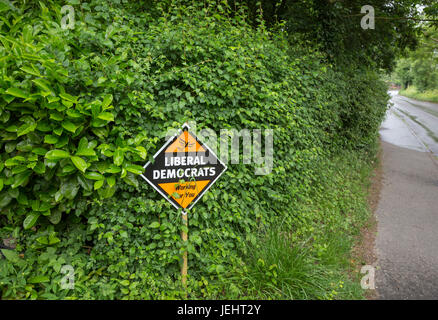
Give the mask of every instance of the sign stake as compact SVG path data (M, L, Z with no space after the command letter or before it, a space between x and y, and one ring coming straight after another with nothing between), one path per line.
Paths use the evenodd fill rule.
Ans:
M183 261L181 270L182 282L183 286L187 289L187 280L188 262L188 258L187 249L186 249L183 254ZM182 217L184 226L188 229L188 223L187 212L183 211L182 212ZM182 239L185 243L187 241L188 237L187 233L183 230L182 233Z
M186 243L188 238L188 218L187 213L228 168L215 154L208 146L202 143L190 129L189 125L185 123L180 130L167 140L167 141L156 153L153 157L154 160L149 162L144 165L144 171L140 176L165 198L177 209L182 209L182 217L183 229L181 233L182 241ZM188 254L188 249L186 248L183 253L182 257L181 276L182 283L187 292Z

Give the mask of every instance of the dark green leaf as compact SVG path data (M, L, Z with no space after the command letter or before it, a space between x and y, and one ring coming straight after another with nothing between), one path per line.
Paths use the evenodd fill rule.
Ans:
M26 217L23 223L23 225L24 229L28 229L34 226L40 214L35 212L32 212Z

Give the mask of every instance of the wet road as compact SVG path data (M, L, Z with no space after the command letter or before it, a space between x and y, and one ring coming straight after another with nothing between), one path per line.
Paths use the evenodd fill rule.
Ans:
M377 264L376 277L376 288L380 299L438 299L438 137L438 105L414 100L399 96L395 92L391 92L393 105L387 113L387 117L381 126L383 183L376 214L378 222L378 229L376 241Z
M438 157L438 104L414 100L398 95L396 91L390 91L393 105L387 113L386 119L382 124L380 132L382 140L403 147L421 151L428 151Z

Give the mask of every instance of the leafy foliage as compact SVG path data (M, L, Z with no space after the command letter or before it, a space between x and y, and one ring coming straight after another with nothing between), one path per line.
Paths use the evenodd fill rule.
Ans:
M397 66L394 73L394 77L397 83L401 85L405 89L412 85L416 87L420 93L429 90L438 89L438 73L436 69L436 66L438 62L437 54L438 42L438 32L435 27L429 26L424 31L420 39L420 43L417 49L409 52L408 56L400 59L397 63Z
M146 149L140 145L144 139L140 137L124 142L119 128L114 122L115 116L112 93L102 93L94 95L92 99L85 93L74 88L68 70L65 66L67 61L74 64L80 62L64 53L62 59L57 56L68 42L62 39L62 30L50 26L51 17L48 8L42 5L41 22L33 24L19 24L19 20L24 20L31 15L10 12L2 27L9 31L0 36L1 48L1 123L0 127L2 139L1 146L4 151L1 155L2 168L0 177L3 187L0 195L2 212L11 221L23 220L24 229L32 228L38 220L49 221L55 224L59 222L63 214L67 214L76 207L75 202L79 195L88 196L95 194L102 198L111 197L116 190L115 181L124 179L128 181L132 172L136 173L142 168L133 164L146 157Z
M326 59L338 67L348 69L352 65L363 65L392 70L396 57L407 49L413 49L417 46L418 19L425 18L436 18L438 10L434 0L372 0L365 2L358 0L341 1L337 0L287 0L269 1L245 0L252 23L256 25L263 23L270 27L275 26L278 21L285 20L285 28L289 34L289 41L295 44L297 35L307 40L326 54ZM375 11L375 29L362 30L361 25L361 19L366 15L360 11L363 5L371 5ZM231 1L231 3L239 3L243 1ZM262 13L263 20L259 18ZM428 16L424 17L424 11Z
M378 126L386 108L386 90L370 69L357 67L349 73L337 71L324 62L325 55L301 42L291 45L280 24L275 32L262 26L253 29L242 9L235 11L225 4L209 1L189 4L160 2L128 2L92 0L88 2L69 1L76 7L76 24L73 30L60 29L60 4L56 1L42 1L40 5L26 4L19 7L20 13L7 9L1 28L0 62L2 67L1 136L2 179L0 236L17 238L17 250L24 255L0 261L0 288L3 298L179 298L185 294L179 280L179 264L182 251L189 250L189 297L238 297L254 294L229 279L243 270L248 249L268 227L280 223L286 230L297 230L297 242L316 229L312 209L303 223L303 204L315 203L329 188L322 189L321 181L328 179L317 167L342 150L373 151ZM184 229L179 215L167 201L138 179L142 164L160 147L167 129L196 118L197 128L274 129L274 167L271 175L254 176L255 165L233 165L189 214L189 241L184 243L178 234ZM75 268L75 290L60 289L61 267L67 263ZM337 215L329 224L343 226L340 232L347 232L358 220ZM323 242L316 242L309 250L323 251ZM331 205L337 202L337 196L326 201ZM332 187L340 182L329 180Z

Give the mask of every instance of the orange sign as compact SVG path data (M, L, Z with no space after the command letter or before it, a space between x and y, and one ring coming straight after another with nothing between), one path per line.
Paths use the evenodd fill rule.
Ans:
M205 145L190 131L189 125L184 125L180 131L165 143L165 144L154 156L154 163L148 162L144 167L145 171L141 176L155 189L177 208L190 209L214 183L227 168L213 152Z

